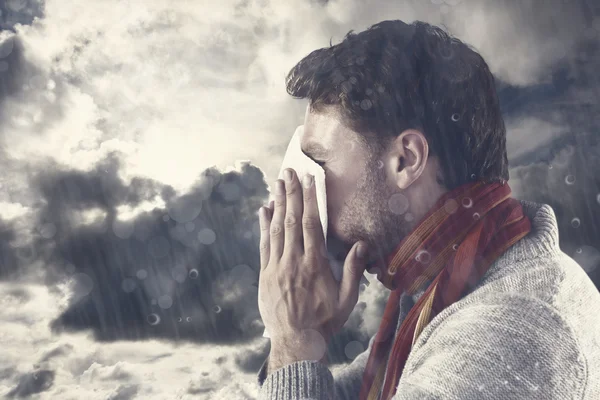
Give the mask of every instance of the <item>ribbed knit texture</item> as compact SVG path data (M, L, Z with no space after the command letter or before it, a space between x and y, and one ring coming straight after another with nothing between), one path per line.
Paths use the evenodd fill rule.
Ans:
M556 218L550 206L522 201L524 212L532 221L532 232L510 248L495 261L481 281L472 291L437 315L423 331L411 351L393 400L436 399L575 399L600 400L600 294L583 269L559 249ZM360 390L362 376L374 336L367 350L333 375L326 365L313 361L297 362L274 371L265 378L267 359L259 372L258 381L260 388L259 399L269 400L332 399L356 399ZM411 296L402 295L399 325L423 292Z

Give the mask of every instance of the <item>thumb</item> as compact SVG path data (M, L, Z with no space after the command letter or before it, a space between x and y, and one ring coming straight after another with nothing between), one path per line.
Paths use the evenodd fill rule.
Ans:
M340 286L339 299L339 303L342 311L345 312L350 313L358 301L359 287L360 281L366 267L367 253L368 248L366 242L358 241L353 247L346 257L344 264L344 270ZM361 251L365 250L359 255L358 251L360 245Z

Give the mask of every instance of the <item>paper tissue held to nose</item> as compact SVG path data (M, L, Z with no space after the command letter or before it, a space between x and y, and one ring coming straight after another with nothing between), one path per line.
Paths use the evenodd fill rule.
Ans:
M328 226L327 203L325 180L325 170L305 155L301 150L301 138L304 132L302 124L296 130L290 141L283 160L279 173L278 179L283 179L283 171L287 168L291 168L295 170L301 182L303 177L307 173L314 176L314 182L316 190L317 203L325 241L327 243L327 230ZM336 260L331 256L331 252L328 249L329 255L329 262L335 279L340 283L343 271L343 263ZM363 275L360 282L368 286L369 282L364 274ZM266 329L262 337L270 337ZM272 193L269 198L269 202L275 198Z

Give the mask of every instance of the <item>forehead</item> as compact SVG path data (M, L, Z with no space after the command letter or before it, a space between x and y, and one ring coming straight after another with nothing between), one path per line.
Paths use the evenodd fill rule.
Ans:
M304 132L301 142L301 146L304 151L315 156L322 152L332 152L349 141L356 139L356 133L341 123L339 117L333 112L311 112L307 106L304 123Z

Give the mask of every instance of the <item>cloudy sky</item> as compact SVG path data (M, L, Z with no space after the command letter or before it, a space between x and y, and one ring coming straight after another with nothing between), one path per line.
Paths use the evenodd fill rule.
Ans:
M0 347L0 397L48 399L256 399L255 374L269 350L257 306L258 226L256 211L266 201L290 137L303 118L305 104L286 95L283 76L308 52L340 41L349 30L360 31L384 19L421 20L440 25L481 52L496 76L507 128L512 187L515 197L553 205L560 224L561 245L600 285L600 141L599 128L600 6L592 0L394 0L205 0L0 0ZM346 325L329 348L334 368L341 368L362 350L378 326L387 295L380 284L371 281Z

